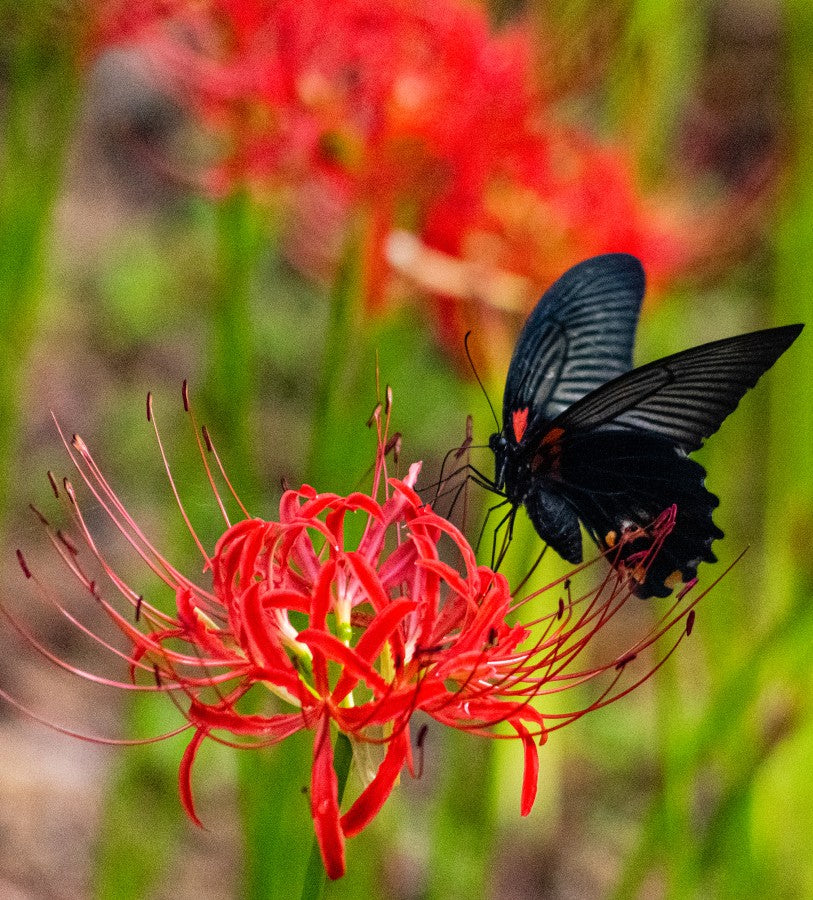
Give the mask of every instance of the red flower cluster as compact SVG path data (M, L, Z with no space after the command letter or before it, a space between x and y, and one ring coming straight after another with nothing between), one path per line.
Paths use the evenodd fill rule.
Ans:
M224 160L211 185L218 192L237 182L284 188L293 197L292 210L300 234L288 242L293 256L307 267L329 269L332 260L314 258L314 247L337 247L352 210L365 209L369 220L366 274L368 302L379 304L387 287L385 245L393 230L406 229L431 248L459 260L476 260L478 269L465 286L436 284L419 267L391 257L406 275L455 303L443 310L448 315L462 298L521 309L530 305L568 262L610 251L634 252L655 279L666 277L687 260L687 243L680 224L659 218L635 188L632 165L618 149L598 143L585 132L556 125L550 110L543 109L535 85L533 34L526 23L493 34L481 5L459 0L215 0L103 4L99 43L137 39L184 101L225 140ZM519 295L501 293L501 271L521 277Z
M653 667L622 684L629 663L679 623L685 623L667 656L692 626L694 603L680 597L658 625L606 663L578 663L599 633L624 605L672 524L674 511L668 512L653 526L647 546L620 572L610 568L598 588L574 598L568 582L558 581L544 590L565 590L552 612L531 623L512 623L512 614L530 598L513 598L504 575L476 563L473 551L459 530L421 501L414 488L420 464L411 465L406 479L387 478L387 414L379 406L374 417L379 436L373 491L344 497L304 487L284 492L277 521L248 518L228 527L210 556L189 526L211 574L211 587L200 586L179 572L148 540L102 475L81 437L65 444L90 492L147 566L173 590L176 610L169 615L123 580L106 561L91 534L69 481L62 491L87 547L130 608L129 616L118 611L87 572L77 548L61 531L48 531L64 562L129 642L125 652L96 637L56 600L17 551L24 574L82 631L128 662L130 682L119 682L74 668L48 651L5 609L4 616L48 659L81 676L113 686L170 694L187 723L170 733L193 731L180 767L180 797L191 820L198 822L191 791L191 769L199 747L207 737L236 747L267 747L304 728L315 732L310 799L315 829L329 877L344 874L344 839L361 832L382 807L404 766L414 771L409 726L419 710L439 722L480 736L520 738L525 761L520 812L529 813L537 791L538 747L552 731L625 695L653 673ZM330 731L334 727L359 743L385 744L386 752L374 776L344 814L340 813ZM605 681L593 701L570 712L540 714L533 701L598 679ZM250 690L264 697L264 711L242 712L238 703ZM348 539L351 519L362 519L359 539ZM225 517L225 505L215 489L218 505ZM641 542L640 533L622 539Z

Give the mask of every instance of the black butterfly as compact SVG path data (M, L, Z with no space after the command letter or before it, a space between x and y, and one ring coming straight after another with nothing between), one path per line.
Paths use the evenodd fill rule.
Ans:
M633 341L645 284L643 268L635 256L611 254L589 259L570 269L545 293L523 327L509 367L504 396L502 431L491 436L489 444L495 456L495 479L489 486L504 495L512 506L510 520L523 504L539 536L567 561L582 562L581 522L600 548L612 547L626 528L646 527L667 508L677 505L676 523L636 591L642 597L668 595L676 582L694 579L700 561L716 562L710 544L724 535L711 518L719 499L704 487L704 467L686 456L716 431L745 393L793 342L804 326L792 325L753 332L701 345L631 370Z

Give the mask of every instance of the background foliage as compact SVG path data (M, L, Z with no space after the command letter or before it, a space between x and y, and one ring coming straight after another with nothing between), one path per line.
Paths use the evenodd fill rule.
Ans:
M437 305L409 281L389 309L359 325L364 263L350 239L332 289L297 266L278 210L239 188L215 200L190 186L177 161L211 153L194 122L129 52L89 54L87 30L94 3L0 4L0 503L2 510L3 601L22 615L42 641L79 666L98 662L54 611L33 602L13 559L18 545L42 574L54 563L26 503L48 504L47 469L67 469L49 413L84 436L137 517L178 560L192 560L143 412L144 393L153 390L167 445L197 526L212 541L217 535L181 411L180 382L186 377L242 495L259 514L272 515L282 478L336 491L354 487L372 459L372 438L363 425L375 401L375 359L394 392L406 459L423 458L432 473L474 414L478 440L490 433L490 414L460 365L460 348L438 339ZM468 735L451 741L430 728L423 778L397 791L373 828L349 844L348 877L329 887L328 897L741 897L813 895L813 669L813 563L813 351L806 333L702 452L726 541L716 546L723 565L748 546L746 556L702 604L692 640L648 688L554 736L543 752L540 801L530 821L518 819L519 748L507 745L483 762L481 743ZM529 16L541 41L535 71L558 119L616 142L633 163L638 190L690 202L695 213L682 236L692 261L667 273L645 312L637 342L640 361L750 328L810 319L813 269L813 10L806 0L762 2L503 0L488 9L494 23ZM277 861L302 851L292 836L309 827L304 785L309 753L293 740L256 761L211 748L202 757L199 804L208 832L187 824L174 790L182 742L114 751L62 738L2 705L0 716L0 895L41 897L171 897L286 896ZM114 735L155 732L161 725L155 708L70 679L3 632L0 685L47 718L87 732ZM473 323L482 345L507 343L486 368L490 389L497 398L520 312L494 322L492 312Z

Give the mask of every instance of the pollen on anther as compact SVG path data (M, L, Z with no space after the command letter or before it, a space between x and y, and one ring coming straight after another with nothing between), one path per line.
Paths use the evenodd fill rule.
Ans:
M147 393L146 400L146 411L147 421L150 422L152 421L152 393L151 391Z

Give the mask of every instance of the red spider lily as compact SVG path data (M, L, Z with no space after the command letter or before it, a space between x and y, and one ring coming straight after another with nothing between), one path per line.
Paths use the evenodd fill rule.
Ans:
M127 661L129 680L119 682L75 668L48 651L5 609L4 615L45 657L74 673L109 685L170 695L182 714L191 737L179 767L180 797L189 817L200 825L192 797L191 772L199 746L208 738L241 748L266 748L305 728L315 733L310 799L315 831L330 878L344 874L344 841L366 827L384 804L404 767L414 774L410 735L412 716L420 710L443 724L481 736L520 739L525 753L520 813L529 814L537 792L538 748L552 731L622 697L648 678L661 662L632 677L628 665L674 628L677 635L664 657L668 657L693 624L695 600L685 601L685 590L664 617L623 652L602 663L582 661L600 633L624 606L674 522L674 510L667 511L648 532L624 535L617 546L625 565L609 570L596 588L574 597L569 581L559 580L544 591L563 592L550 613L524 624L512 621L517 610L542 591L518 599L501 573L477 564L472 548L458 529L421 500L414 487L421 464L412 465L404 479L387 478L389 402L374 413L378 447L372 491L341 496L304 487L283 493L276 521L247 517L230 525L202 442L223 472L205 429L198 445L227 529L210 554L189 525L212 581L207 588L187 578L160 553L127 512L78 435L65 444L87 488L147 567L172 589L176 609L168 615L115 572L97 546L70 482L65 480L63 494L85 544L126 604L121 613L88 573L78 549L63 533L49 529L52 542L70 571L126 638L128 649L121 651L97 636L98 643ZM385 754L373 777L343 815L340 811L331 737L335 728L357 743L383 744ZM540 713L537 699L597 682L594 699L567 712ZM66 610L17 553L24 573L87 636L94 634ZM265 698L261 712L243 712L240 702L250 691Z
M368 223L364 271L368 306L379 306L388 288L386 241L394 229L408 229L428 245L459 260L477 259L482 274L505 270L524 279L523 297L477 288L483 279L474 277L462 299L451 285L427 285L445 301L437 322L444 338L463 298L526 310L567 262L610 251L634 252L657 279L671 276L691 255L686 224L657 216L636 190L632 164L620 151L571 128L556 125L551 110L542 108L534 70L535 40L527 22L493 34L482 6L462 0L207 0L187 3L154 0L138 4L104 3L99 43L137 38L186 104L224 139L224 160L210 180L210 188L224 192L236 183L280 187L291 196L293 224L287 246L296 263L318 274L332 271L337 258L314 259L314 246L339 248L352 214L363 209ZM402 268L417 284L426 284L419 269ZM462 330L449 345L460 346Z

